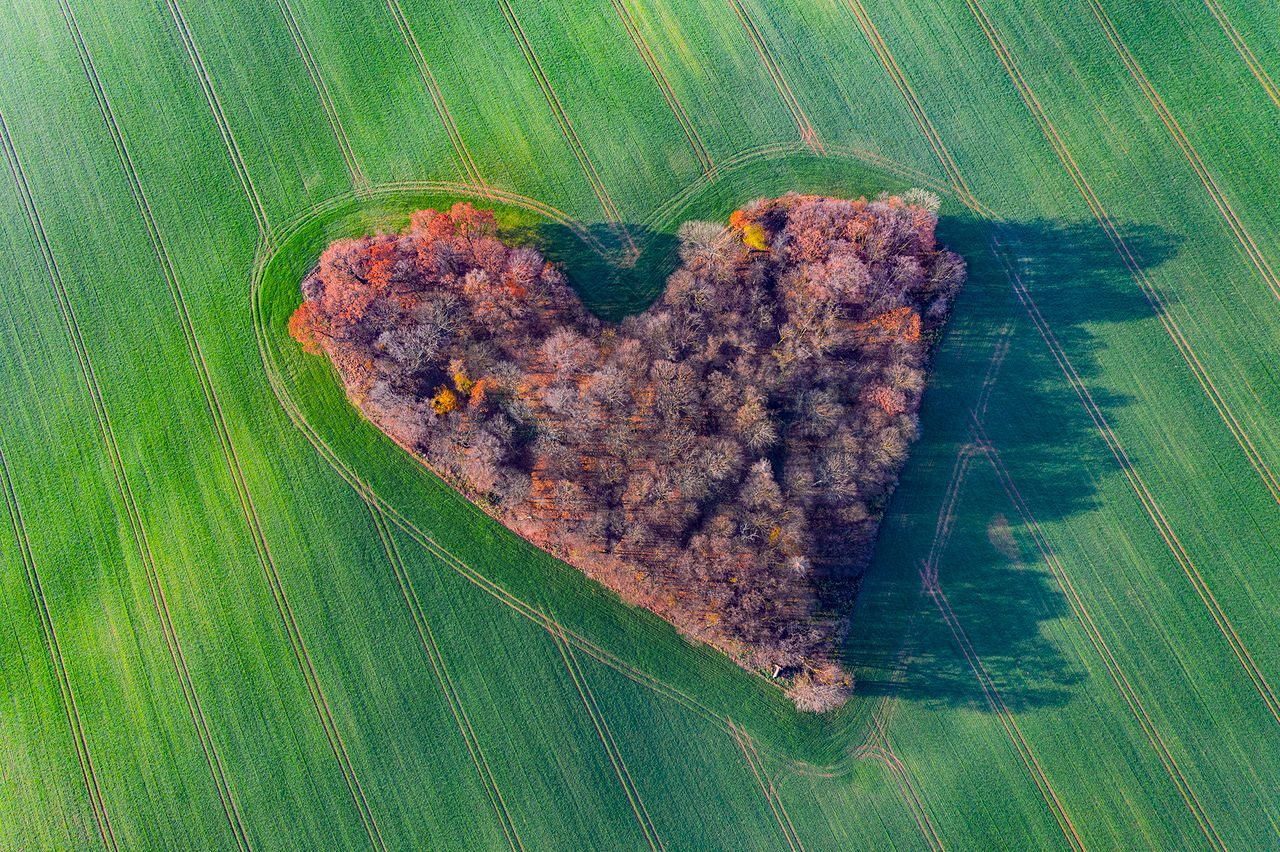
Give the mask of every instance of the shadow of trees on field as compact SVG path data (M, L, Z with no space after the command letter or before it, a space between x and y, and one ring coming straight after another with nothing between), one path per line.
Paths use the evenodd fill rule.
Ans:
M1073 370L1102 419L1130 402L1124 395L1105 390L1098 360L1101 328L1153 318L1154 310L1123 263L1110 236L1093 221L1069 223L1042 220L998 225L970 219L944 219L939 226L940 241L965 255L970 274L945 339L937 351L922 413L923 438L916 444L886 518L854 613L854 624L844 650L846 661L859 675L857 691L864 696L894 695L908 700L990 710L987 687L992 685L1008 710L1065 704L1086 674L1045 635L1045 622L1076 618L1030 531L1019 501L1041 529L1098 507L1096 477L1114 473L1116 463L1085 402L1066 376ZM1170 233L1151 225L1124 225L1117 232L1144 269L1158 266L1176 254L1177 245ZM947 492L964 447L971 450L952 503ZM1006 270L1016 272L1034 308L1023 305ZM921 574L931 564L940 593L930 593ZM978 431L973 415L984 406L984 383L994 374ZM1062 559L1063 569L1079 578L1079 568ZM973 447L989 439L993 452ZM949 529L941 522L953 505Z

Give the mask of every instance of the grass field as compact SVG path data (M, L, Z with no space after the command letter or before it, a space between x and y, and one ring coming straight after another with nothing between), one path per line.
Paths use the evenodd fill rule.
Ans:
M1280 224L1272 212L1280 166L1280 10L1244 0L796 0L498 0L468 4L412 0L6 1L0 14L0 244L5 258L0 320L0 846L7 848L433 848L496 849L1273 848L1280 840L1280 380ZM923 430L885 523L846 652L860 679L856 699L833 717L798 717L781 693L499 528L358 418L321 360L303 356L283 330L302 274L330 238L400 225L414 208L468 199L498 208L504 229L566 263L587 304L610 317L641 308L662 288L676 226L788 188L855 195L918 186L944 195L940 234L971 266L925 400Z

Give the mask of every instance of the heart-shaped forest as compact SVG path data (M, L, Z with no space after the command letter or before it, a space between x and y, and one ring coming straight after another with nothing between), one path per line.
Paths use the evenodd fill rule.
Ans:
M461 202L447 212L420 209L403 232L334 241L302 283L303 299L288 328L307 351L329 357L351 401L371 422L513 531L748 668L785 681L798 708L819 712L843 705L853 686L837 655L860 577L870 558L881 517L917 431L928 358L966 274L962 259L936 244L937 197L916 190L871 201L791 194L751 203L720 224L691 220L679 228L679 265L651 307L616 324L589 314L561 271L534 248L503 243L493 213Z

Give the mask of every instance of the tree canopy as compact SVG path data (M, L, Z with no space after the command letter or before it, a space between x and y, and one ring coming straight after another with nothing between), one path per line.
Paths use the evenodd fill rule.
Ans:
M852 685L838 658L857 577L869 559L882 511L916 433L927 355L966 273L959 257L935 244L937 197L917 189L901 197L848 200L792 194L754 202L733 214L728 226L692 221L679 228L681 264L651 308L616 325L590 316L559 270L534 249L503 243L493 213L460 203L447 212L419 210L403 233L334 242L302 284L304 299L289 329L307 350L330 357L351 400L369 419L516 532L749 668L786 677L801 709L823 710L843 704Z

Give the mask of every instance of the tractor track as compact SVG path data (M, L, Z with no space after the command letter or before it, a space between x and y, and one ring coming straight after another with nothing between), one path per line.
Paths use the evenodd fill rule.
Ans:
M443 693L510 847L515 852L520 852L524 847L492 770L450 675L405 566L383 512L367 493L362 492L361 496L370 514L384 551L396 577L397 582L440 688Z
M626 0L611 0L629 36L681 127L706 177L714 181L716 172L715 165L694 125L689 118L661 67L626 5Z
M74 693L35 561L4 453L0 448L0 482L25 571L28 587L39 614L47 648L58 682L60 696L71 732L82 777L103 845L110 852L117 852L119 847L104 801L98 776L95 769Z
M478 189L483 189L486 185L465 144L422 50L398 0L387 0L388 8L400 31L417 69L437 111L455 152L458 167L464 179Z
M231 130L210 75L200 54L177 0L166 0L167 6L204 93L254 215L261 237L265 239L271 230L270 222L247 167L242 153Z
M787 81L772 52L741 0L728 0L733 8L772 79L777 90L798 129L802 141L812 149L814 153L821 155L825 153L825 148Z
M587 681L585 674L575 656L563 626L549 616L544 616L549 624L554 625L555 629L548 631L563 660L581 700L592 722L599 739L613 767L635 817L651 849L655 852L667 849L651 819L614 737Z
M626 246L627 253L631 258L638 257L639 251L614 202L600 178L595 166L583 145L512 7L509 0L497 0L505 20L558 123L561 131L583 170L604 211L606 217Z
M331 94L321 72L318 64L311 52L288 0L277 0L277 3L300 57L303 61L325 112L355 187L359 191L367 190L369 184L347 136Z

